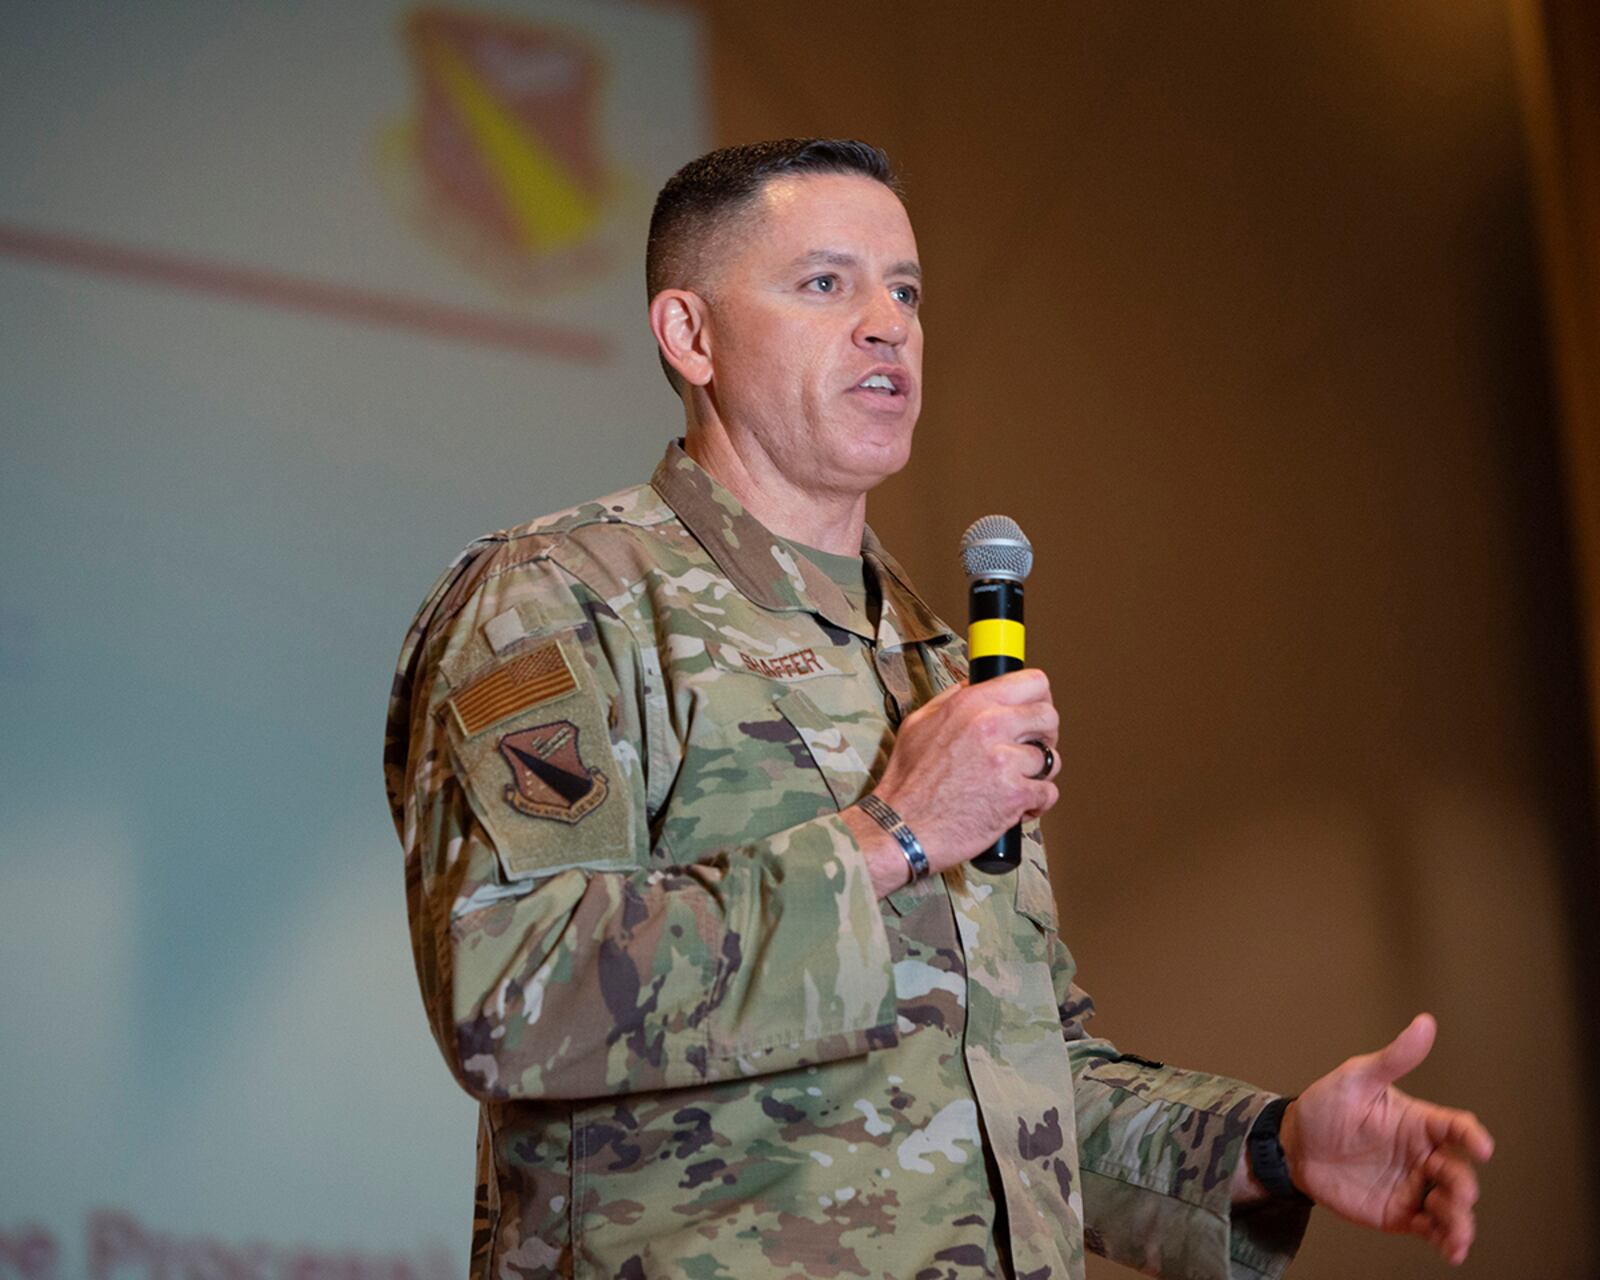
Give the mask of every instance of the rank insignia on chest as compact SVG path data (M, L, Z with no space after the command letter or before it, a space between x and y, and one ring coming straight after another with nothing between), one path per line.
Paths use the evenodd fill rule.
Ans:
M571 721L562 719L504 735L499 741L499 752L510 769L512 779L503 792L508 805L524 815L574 824L599 807L608 795L608 779L603 771L585 765L579 753L579 728Z
M955 660L941 647L937 652L938 663L943 672L942 677L935 671L936 688L941 689L963 683L967 678L967 673L960 668Z

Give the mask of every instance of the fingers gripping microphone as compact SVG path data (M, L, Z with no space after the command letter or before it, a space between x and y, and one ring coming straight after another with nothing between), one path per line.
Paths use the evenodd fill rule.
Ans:
M1001 515L988 515L974 522L961 537L961 557L969 582L969 682L974 684L1023 668L1025 658L1024 581L1033 566L1032 548L1016 521ZM976 868L992 874L1013 871L1021 859L1021 824L1004 832L994 845L972 861Z

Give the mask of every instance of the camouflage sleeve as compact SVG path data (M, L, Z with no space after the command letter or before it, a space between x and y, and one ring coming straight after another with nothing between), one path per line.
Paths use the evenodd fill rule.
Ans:
M642 738L651 672L628 630L603 602L550 567L524 595L494 583L471 595L447 626L420 618L396 689L408 742L392 750L391 791L407 856L408 902L419 978L436 1040L461 1084L478 1098L579 1098L694 1085L861 1054L895 1042L895 995L888 941L861 851L838 814L815 818L769 836L708 851L686 867L652 864L643 775L649 755ZM511 643L485 660L471 648L486 629Z
M1094 1011L1092 1000L1074 983L1075 962L1058 936L1053 967L1058 1006L1072 1064L1087 1249L1149 1275L1225 1280L1264 1280L1280 1276L1295 1256L1309 1216L1309 1206L1272 1202L1235 1210L1231 1202L1232 1177L1254 1118L1275 1095L1225 1077L1180 1069L1119 1051L1108 1041L1090 1037L1084 1027Z

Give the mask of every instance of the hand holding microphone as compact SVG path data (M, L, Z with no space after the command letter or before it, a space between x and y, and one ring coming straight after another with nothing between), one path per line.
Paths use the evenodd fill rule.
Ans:
M902 721L891 757L874 793L898 815L920 843L933 874L968 860L983 871L1010 871L1020 860L1020 821L1050 809L1060 797L1053 780L1061 766L1054 753L1060 724L1045 674L1037 669L1023 669L1021 583L1031 566L1031 550L1016 523L1003 517L984 517L963 538L963 556L971 581L970 682L944 690ZM852 818L851 828L880 851L882 875L873 873L882 893L904 884L907 863L873 817Z

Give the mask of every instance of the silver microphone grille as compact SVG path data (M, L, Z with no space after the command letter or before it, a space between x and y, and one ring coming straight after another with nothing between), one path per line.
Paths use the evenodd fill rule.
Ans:
M1018 524L1008 516L988 515L977 520L966 530L961 539L961 554L964 570L969 578L1002 578L1022 582L1032 569L1033 557L1031 545Z

